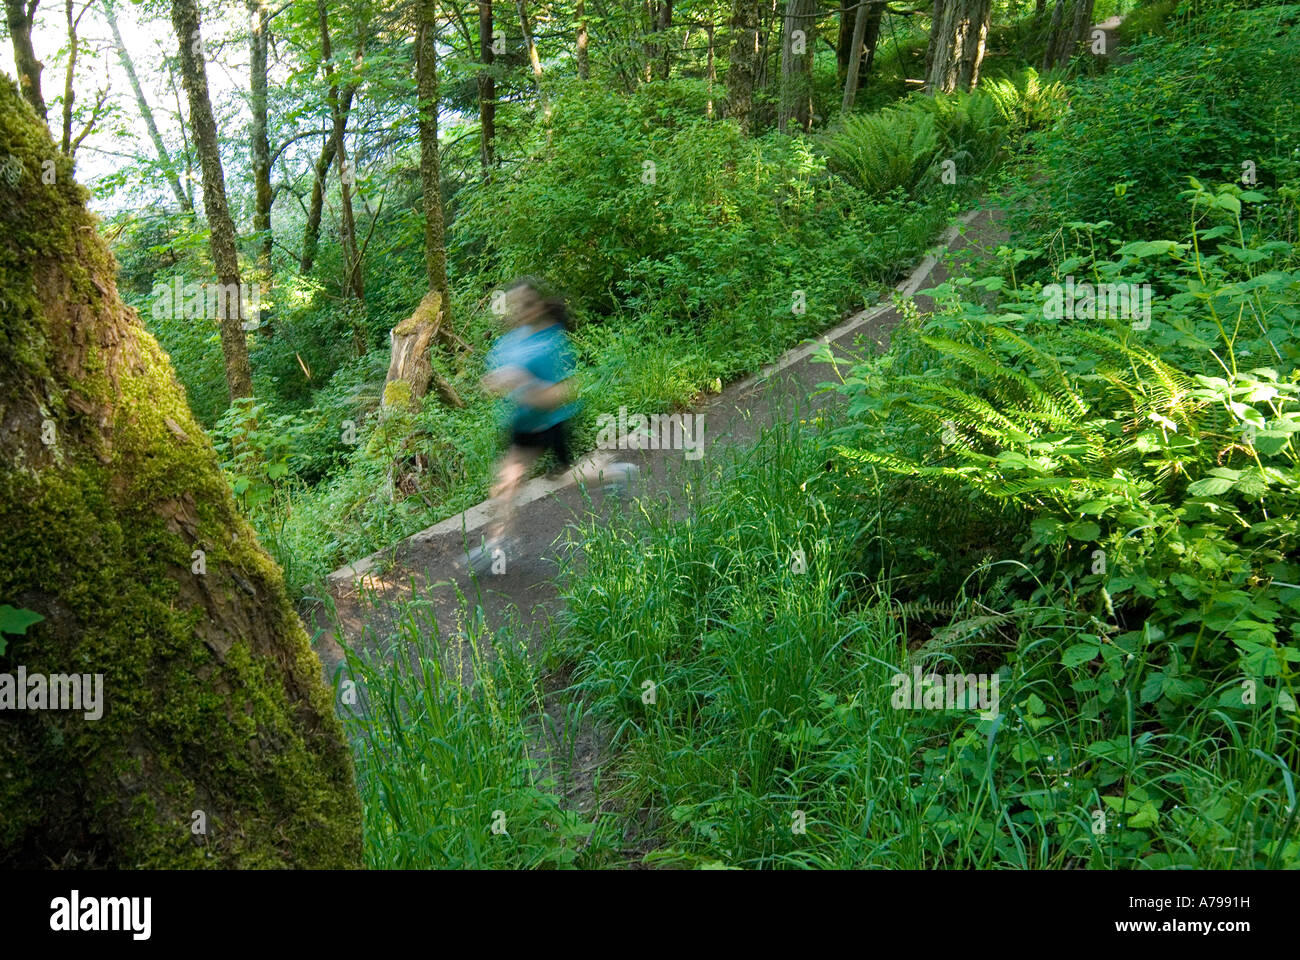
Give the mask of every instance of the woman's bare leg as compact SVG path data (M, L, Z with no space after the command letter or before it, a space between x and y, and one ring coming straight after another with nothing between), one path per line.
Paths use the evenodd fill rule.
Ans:
M540 450L520 446L512 444L498 467L497 480L491 491L493 507L493 518L487 528L488 542L494 542L514 533L515 500L524 480L540 455Z

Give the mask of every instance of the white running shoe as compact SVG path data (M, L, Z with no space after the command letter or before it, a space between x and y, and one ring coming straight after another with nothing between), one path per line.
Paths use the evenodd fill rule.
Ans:
M626 462L615 462L606 467L602 473L602 478L604 482L603 489L606 494L618 497L623 497L640 475L640 469L637 465Z
M480 545L469 550L462 558L462 563L476 573L481 574L489 572L498 558L509 562L518 556L517 541L512 538L499 538L489 541L485 540Z

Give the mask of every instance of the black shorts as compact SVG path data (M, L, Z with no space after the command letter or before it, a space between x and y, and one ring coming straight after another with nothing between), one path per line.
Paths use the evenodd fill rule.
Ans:
M524 448L541 450L543 453L548 450L552 451L560 465L567 467L573 464L570 446L568 424L566 420L537 432L510 431L510 443Z

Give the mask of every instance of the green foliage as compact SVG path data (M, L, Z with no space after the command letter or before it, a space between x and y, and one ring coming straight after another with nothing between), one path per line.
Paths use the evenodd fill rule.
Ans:
M1040 145L1045 175L1026 186L1029 214L1020 217L1016 228L1050 236L1066 221L1112 222L1117 236L1159 235L1180 227L1183 207L1177 196L1191 175L1209 182L1242 179L1246 162L1252 162L1258 185L1273 186L1295 177L1299 168L1293 146L1300 134L1300 121L1291 105L1300 100L1300 84L1292 53L1300 42L1300 7L1289 5L1259 10L1206 13L1183 30L1132 44L1125 52L1135 59L1115 66L1104 77L1079 82L1069 114Z
M613 806L628 822L646 825L634 838L647 863L709 867L1071 868L1279 866L1300 862L1300 846L1289 826L1286 757L1296 749L1294 714L1272 699L1228 710L1220 699L1241 684L1216 684L1184 707L1186 721L1173 730L1112 720L1110 710L1086 716L1078 707L1103 685L1111 702L1135 704L1155 687L1178 695L1180 679L1159 661L1164 638L1151 626L1137 638L1108 635L1087 651L1082 629L1059 636L1035 624L1038 607L1004 608L995 589L958 591L949 605L900 604L888 591L923 557L906 558L872 583L855 559L864 538L901 536L910 521L860 509L864 485L881 504L888 490L831 453L833 422L820 429L783 426L766 432L752 448L729 452L718 476L690 490L683 502L646 504L633 516L606 518L578 532L586 564L565 574L566 630L558 654L576 663L569 695L593 711L614 734ZM899 709L894 678L914 670L997 674L1001 700L996 718L967 710Z
M993 168L1012 138L1048 125L1067 110L1066 92L1059 80L1042 81L1036 72L1027 68L1010 77L987 81L972 93L930 96L916 95L876 113L850 115L820 141L828 159L828 167L872 198L885 198L899 191L914 195L941 190L940 165L950 160L959 179L980 178Z
M884 197L896 190L913 192L934 173L940 150L940 141L935 116L923 109L914 108L888 108L875 114L855 115L844 119L839 130L825 138L823 142L832 169L871 196Z
M465 636L443 638L428 606L416 600L397 611L393 636L378 638L378 650L365 654L351 649L339 678L340 699L347 704L346 728L354 743L359 788L365 812L365 847L367 866L378 869L574 868L590 865L605 844L594 823L565 808L554 775L541 759L545 739L540 684L524 646L514 647L507 629L492 636L482 629L482 616L474 615ZM462 678L471 673L478 682L468 683Z
M1159 293L1153 319L1108 320L1090 312L1064 320L1045 308L1041 285L1007 287L1003 276L946 284L934 292L947 307L916 332L920 343L908 373L894 366L885 380L871 366L856 371L845 389L859 423L840 450L854 462L1008 508L1031 521L1014 564L1020 599L990 607L1016 625L1021 647L1012 662L1057 690L1073 689L1080 717L1119 732L1138 722L1157 722L1176 741L1206 729L1212 710L1236 733L1265 717L1267 759L1278 753L1296 763L1296 663L1300 661L1299 468L1294 435L1300 432L1300 380L1295 299L1300 260L1292 243L1273 241L1241 208L1267 198L1229 185L1213 193L1194 182L1185 199L1197 211L1214 208L1221 223L1196 229L1191 242L1156 241L1122 244L1113 260L1094 257L1086 243L1057 266L1059 276L1079 270L1095 283L1150 283ZM975 295L981 288L997 295L996 313ZM1275 837L1268 859L1278 855L1285 838ZM973 630L977 618L946 631ZM1167 851L1158 862L1183 862Z
M981 80L978 90L992 100L1007 126L1016 134L1046 129L1068 112L1069 103L1068 92L1063 81L1049 75L1044 77L1030 66L1009 77Z
M291 414L269 416L267 404L255 401L251 398L241 398L232 403L213 428L214 443L232 487L232 491L246 512L255 512L271 498L277 483L289 476L290 464L302 426Z
M23 636L29 627L45 620L44 616L31 610L15 608L7 604L0 605L0 656L3 656L7 648L8 639L5 634Z

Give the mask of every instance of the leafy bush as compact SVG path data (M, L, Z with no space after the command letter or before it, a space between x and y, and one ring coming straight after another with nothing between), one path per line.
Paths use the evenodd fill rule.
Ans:
M849 116L842 121L838 130L826 136L822 142L831 169L871 196L884 197L896 190L914 192L934 171L940 149L939 130L934 116L920 108L888 108L877 113Z
M1020 133L1045 129L1065 115L1069 108L1068 92L1062 80L1049 76L1045 79L1030 66L1009 77L981 80L978 90L993 101L1007 126L1014 132Z
M1286 5L1261 10L1208 12L1181 30L1133 44L1126 50L1134 59L1111 68L1105 77L1080 81L1072 98L1071 112L1041 145L1046 175L1026 187L1028 214L1018 217L1017 231L1051 235L1066 221L1110 222L1117 236L1159 235L1179 228L1183 211L1178 195L1190 175L1208 182L1238 181L1251 170L1260 186L1275 187L1300 173L1293 145L1300 136L1300 121L1291 105L1300 100L1300 81L1291 52L1300 44L1300 6Z

